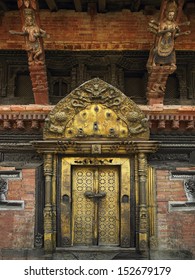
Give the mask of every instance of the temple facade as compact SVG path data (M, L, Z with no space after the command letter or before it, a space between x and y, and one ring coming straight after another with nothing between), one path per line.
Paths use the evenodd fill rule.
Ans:
M29 0L0 1L0 203L0 259L70 259L150 259L154 260L169 259L195 259L195 56L195 0L114 1L110 0L83 1L79 0L69 1L47 0L43 1Z

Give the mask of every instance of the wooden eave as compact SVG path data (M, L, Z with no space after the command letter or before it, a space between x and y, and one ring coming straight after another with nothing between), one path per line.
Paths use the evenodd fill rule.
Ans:
M150 130L151 132L166 131L170 132L178 130L178 131L195 133L195 106L176 106L172 105L168 106L157 106L139 105L140 108L147 117L149 122ZM36 130L40 130L41 134L44 124L45 120L50 112L54 107L53 105L39 105L34 104L30 105L0 105L0 130L2 131L19 130L23 131L31 129Z

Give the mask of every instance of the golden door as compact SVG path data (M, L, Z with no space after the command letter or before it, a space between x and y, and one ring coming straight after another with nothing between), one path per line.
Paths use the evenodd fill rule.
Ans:
M79 246L101 245L104 246L119 246L119 197L119 170L117 166L100 166L94 167L89 166L85 167L81 166L74 166L72 174L72 244Z

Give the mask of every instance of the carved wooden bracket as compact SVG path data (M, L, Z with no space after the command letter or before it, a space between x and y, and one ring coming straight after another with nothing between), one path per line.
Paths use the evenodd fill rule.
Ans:
M43 42L43 37L46 37L46 33L40 26L40 22L38 4L37 0L18 0L18 7L20 11L23 27L21 32L10 30L10 34L24 36L26 45L26 49L28 56L28 60L29 68L32 84L33 92L34 94L35 104L49 104L47 75L45 63L45 56Z
M180 26L185 25L189 25L189 22L179 23L182 11L184 1L182 0L177 3L173 0L163 0L161 5L160 16L158 20L152 19L149 23L149 28L151 32L155 34L154 43L151 49L149 57L147 64L148 74L149 72L147 91L147 99L149 105L158 104L163 104L167 80L169 75L173 73L176 69L176 62L175 49L174 47L176 38L181 35L186 35L190 34L190 31L181 32Z

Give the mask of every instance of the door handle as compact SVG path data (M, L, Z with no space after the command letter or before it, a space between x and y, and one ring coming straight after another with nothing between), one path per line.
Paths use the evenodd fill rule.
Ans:
M96 198L102 198L106 196L106 193L105 192L101 192L96 194L93 196Z
M101 192L97 193L88 191L83 194L88 198L91 198L98 199L102 198L106 196L106 193L105 192Z

